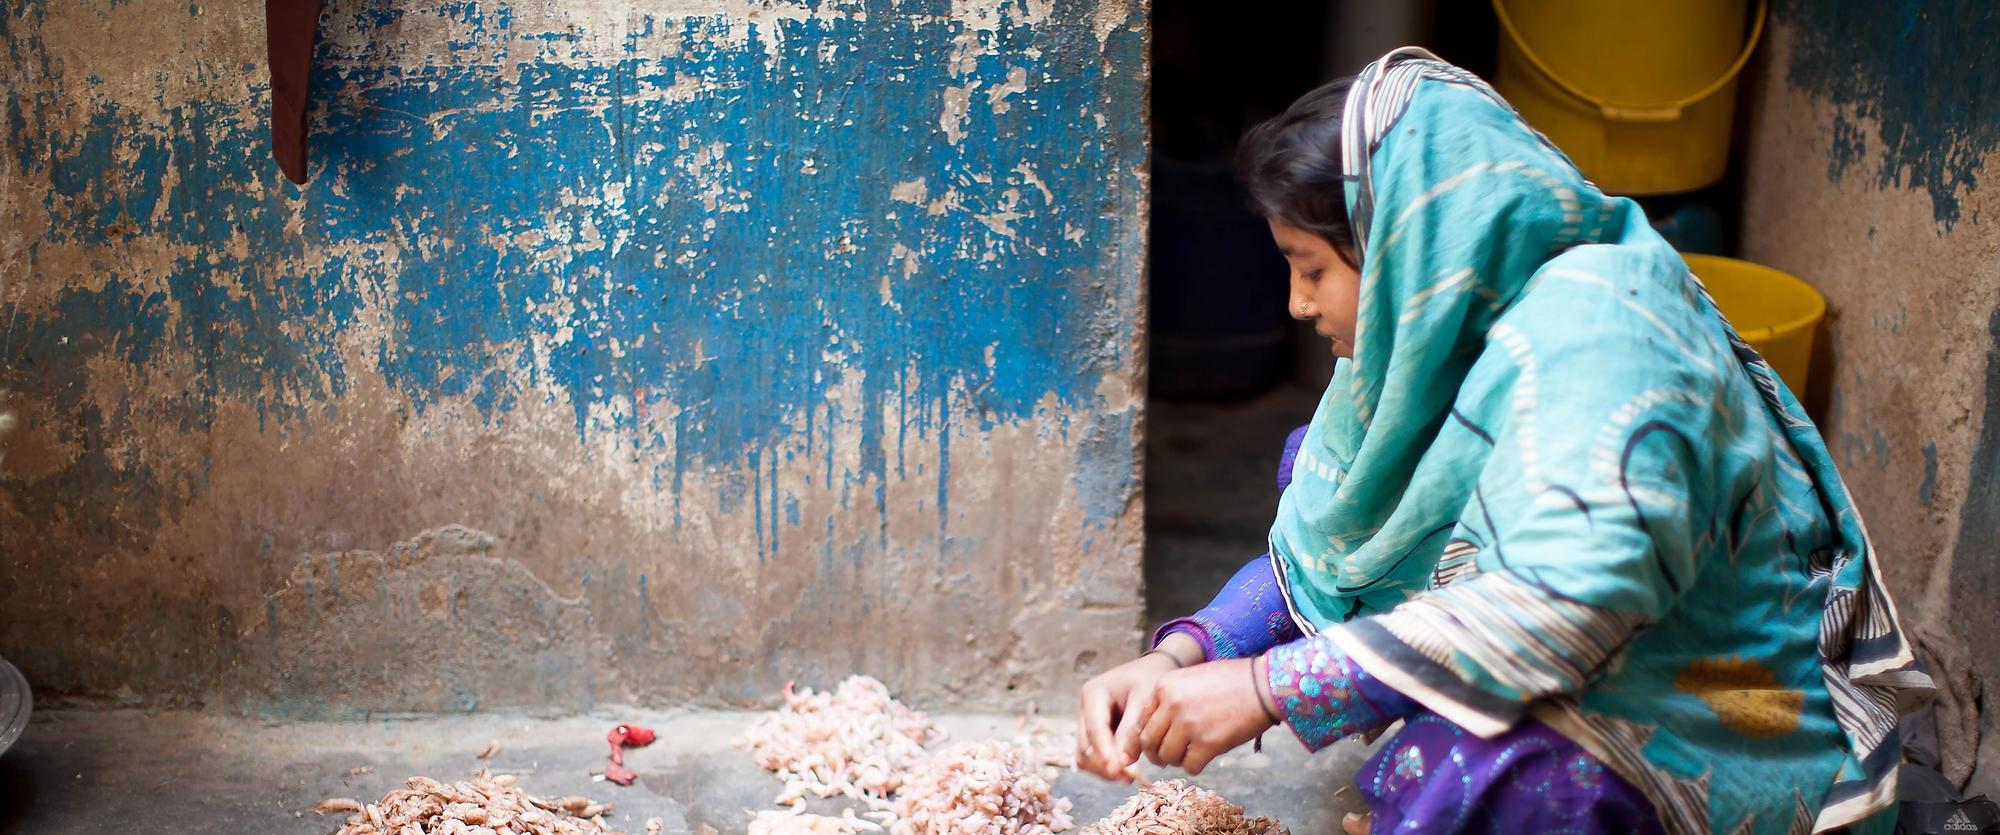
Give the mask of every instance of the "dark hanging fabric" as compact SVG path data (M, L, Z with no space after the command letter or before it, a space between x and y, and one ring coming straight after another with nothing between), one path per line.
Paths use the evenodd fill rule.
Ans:
M313 53L322 0L266 0L267 34L271 80L271 128L272 152L286 178L303 186L307 178L305 146Z

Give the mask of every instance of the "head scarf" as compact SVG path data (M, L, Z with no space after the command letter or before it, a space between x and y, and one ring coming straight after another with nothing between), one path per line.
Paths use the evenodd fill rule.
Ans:
M1414 514L1405 491L1494 323L1519 297L1538 267L1569 246L1601 239L1618 209L1480 80L1417 49L1405 49L1377 62L1354 81L1346 107L1342 151L1361 275L1354 357L1340 363L1314 417L1292 490L1287 491L1272 534L1274 549L1306 587L1294 600L1304 617L1321 625L1398 603L1408 590L1424 588L1431 566L1418 552L1440 553L1458 507ZM1430 83L1416 119L1406 116L1419 84Z

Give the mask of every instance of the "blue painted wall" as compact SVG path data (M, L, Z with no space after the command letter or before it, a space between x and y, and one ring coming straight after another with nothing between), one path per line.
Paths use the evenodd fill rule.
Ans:
M1781 0L1778 17L1795 24L1793 54L1782 71L1788 83L1837 105L1826 147L1827 176L1838 181L1852 170L1881 188L1915 188L1931 196L1935 221L1947 231L1961 220L1964 193L1977 189L1985 160L2000 143L2000 80L1981 66L2000 56L2000 47L1991 40L2000 32L2000 9L1988 3L1911 1L1811 3Z
M259 710L430 709L506 703L755 698L790 676L866 667L905 686L977 701L1067 685L1078 653L1123 647L1137 623L1136 446L1145 80L1144 7L1117 0L677 2L655 12L607 2L333 0L322 24L308 186L292 187L268 160L261 17L233 3L28 1L0 13L6 75L0 216L8 314L0 361L23 427L7 438L0 608L31 615L0 624L0 650L65 694L237 702ZM414 684L354 672L414 653L433 659ZM425 629L456 630L452 652L419 647ZM897 631L894 650L831 630ZM503 627L528 600L544 614ZM967 627L990 652L967 652Z

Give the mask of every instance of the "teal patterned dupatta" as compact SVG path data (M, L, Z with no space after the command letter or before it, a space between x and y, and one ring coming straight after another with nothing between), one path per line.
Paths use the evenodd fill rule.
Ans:
M1468 730L1489 737L1532 715L1578 742L1647 794L1670 832L1803 832L1876 822L1893 801L1897 718L1930 694L1881 582L1863 525L1819 435L1789 391L1720 316L1703 288L1630 200L1603 195L1482 81L1417 49L1395 51L1357 77L1345 109L1343 151L1362 274L1354 357L1340 363L1308 430L1271 534L1272 556L1293 615L1308 635L1324 631L1369 672Z

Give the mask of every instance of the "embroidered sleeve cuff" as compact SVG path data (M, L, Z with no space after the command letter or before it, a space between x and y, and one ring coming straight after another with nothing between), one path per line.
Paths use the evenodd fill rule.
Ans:
M1266 653L1268 686L1284 717L1285 723L1309 750L1318 751L1338 740L1387 726L1401 714L1390 712L1399 705L1382 705L1367 692L1372 682L1365 671L1353 664L1331 641L1323 635L1278 646Z
M1175 619L1162 624L1155 632L1151 646L1157 649L1168 635L1176 633L1185 634L1194 639L1201 647L1204 661L1225 657L1218 655L1218 646L1210 630L1197 615Z

